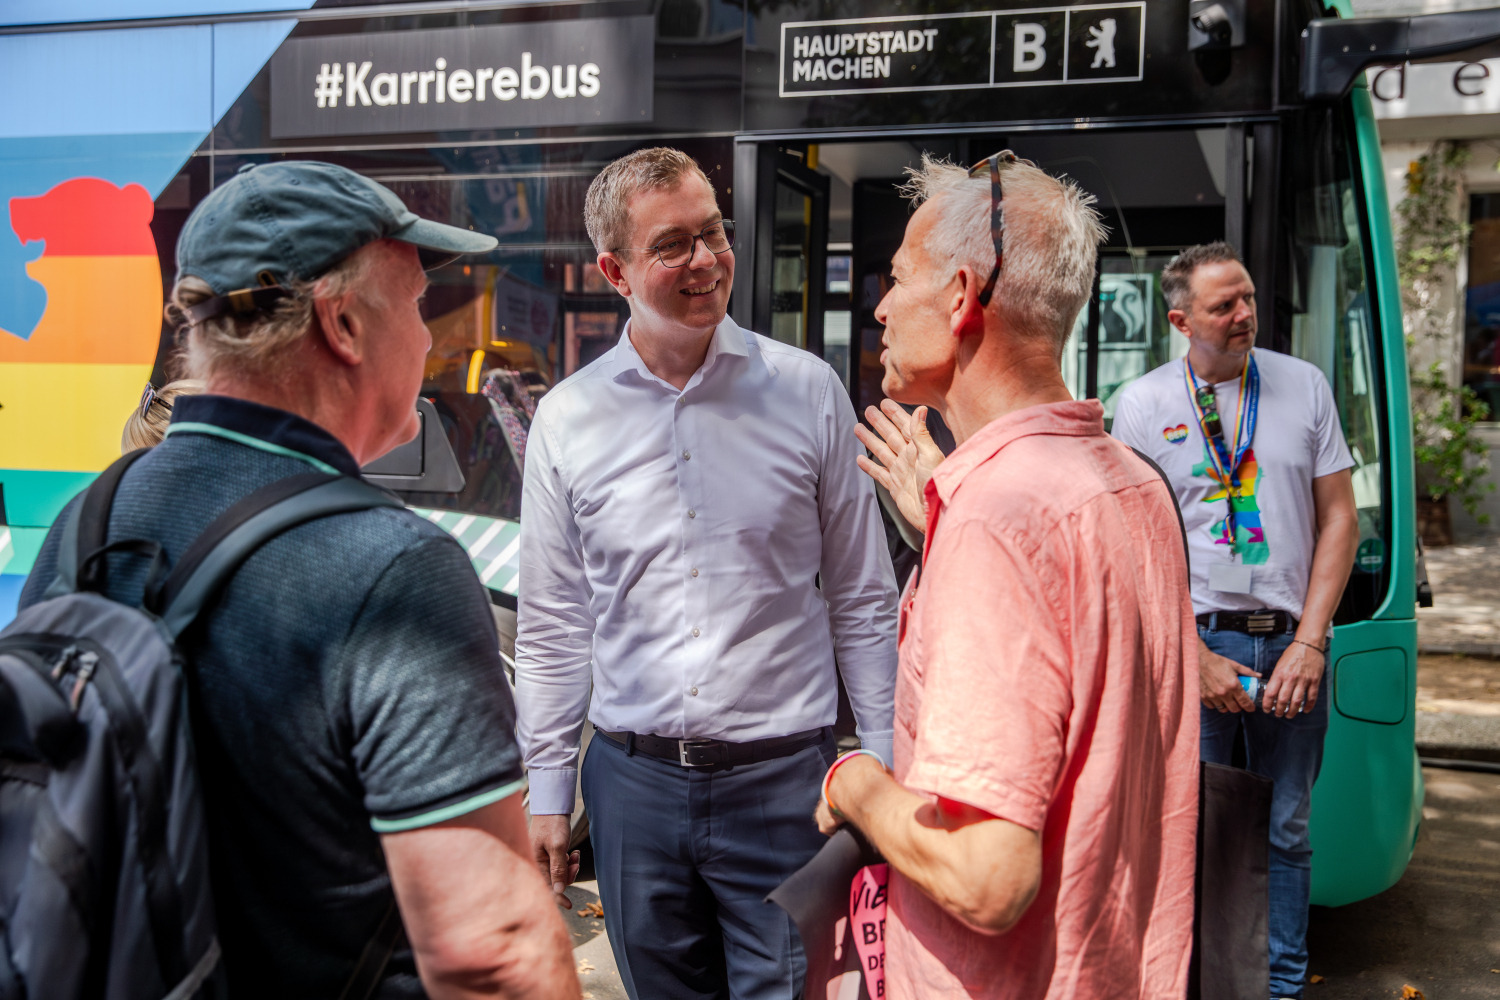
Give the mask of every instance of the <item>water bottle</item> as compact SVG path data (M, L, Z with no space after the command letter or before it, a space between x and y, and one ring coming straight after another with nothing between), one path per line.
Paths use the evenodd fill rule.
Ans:
M1253 676L1239 675L1238 679L1241 687L1249 696L1252 701L1259 707L1261 695L1264 688L1264 684L1259 676Z

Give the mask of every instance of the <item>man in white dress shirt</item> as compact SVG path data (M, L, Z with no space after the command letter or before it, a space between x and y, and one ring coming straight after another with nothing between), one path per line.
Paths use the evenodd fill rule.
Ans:
M824 841L812 818L823 776L835 753L836 669L842 674L863 743L890 761L896 653L896 590L873 488L857 467L853 406L832 369L812 354L739 328L726 314L734 272L733 223L722 218L712 185L692 158L674 149L641 150L609 165L589 187L585 212L601 271L630 303L632 316L616 347L548 392L531 428L522 507L521 590L516 674L519 736L530 776L533 847L557 892L576 871L567 852L581 728L587 715L597 732L582 767L582 786L611 945L632 999L791 1000L801 994L804 960L794 924L764 896L815 854Z

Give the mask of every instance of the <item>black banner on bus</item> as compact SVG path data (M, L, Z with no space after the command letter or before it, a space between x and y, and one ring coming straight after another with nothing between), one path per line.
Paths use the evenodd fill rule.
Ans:
M634 16L293 38L284 43L271 60L271 133L275 137L427 132L469 129L649 122L653 116L654 17Z
M1095 83L1116 83L1142 80L1146 22L1144 1L1085 6L788 23L782 24L780 94L782 98Z

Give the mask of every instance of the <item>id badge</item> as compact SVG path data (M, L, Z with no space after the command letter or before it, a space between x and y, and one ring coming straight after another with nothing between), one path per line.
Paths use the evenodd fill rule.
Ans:
M1250 594L1252 570L1250 566L1235 562L1214 562L1209 564L1208 583L1209 589L1218 592L1241 594Z

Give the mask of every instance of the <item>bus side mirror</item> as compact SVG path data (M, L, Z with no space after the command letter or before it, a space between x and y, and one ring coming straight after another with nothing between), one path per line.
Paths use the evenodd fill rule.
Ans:
M362 470L363 477L375 485L398 492L457 493L464 489L466 481L434 405L427 398L418 397L417 408L421 429L415 438L367 464Z
M1390 65L1455 56L1490 45L1500 39L1500 7L1420 16L1385 18L1323 19L1311 20L1302 33L1301 93L1308 102L1332 102L1342 99L1352 87L1359 73L1371 65Z

